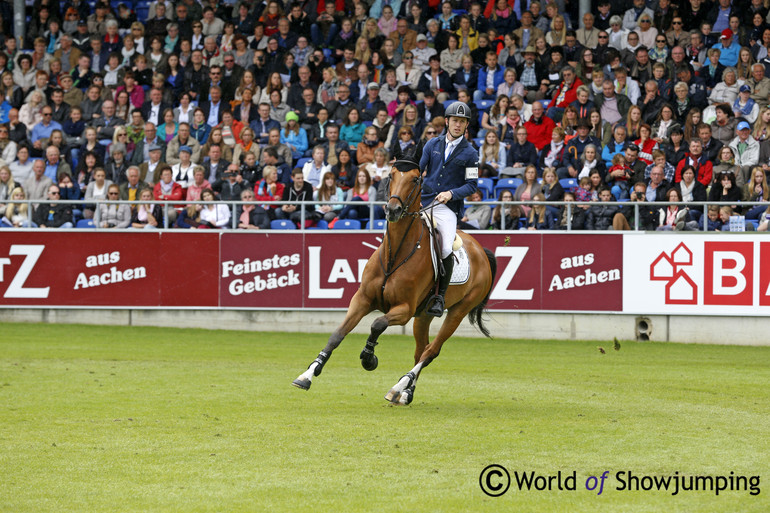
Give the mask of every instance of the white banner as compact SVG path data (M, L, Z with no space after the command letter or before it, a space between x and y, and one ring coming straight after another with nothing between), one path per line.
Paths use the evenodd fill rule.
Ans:
M624 261L623 312L637 314L770 315L770 240L756 235L720 234L709 235L691 234L640 234L625 234L623 247Z

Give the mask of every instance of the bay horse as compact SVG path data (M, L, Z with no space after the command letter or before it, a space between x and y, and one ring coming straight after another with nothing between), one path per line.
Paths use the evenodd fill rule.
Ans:
M381 244L366 264L359 289L351 300L347 314L340 326L331 334L325 347L305 372L291 383L300 389L309 390L313 378L320 375L326 362L348 333L355 328L364 316L376 309L385 313L371 324L371 331L360 357L363 368L369 371L376 369L378 361L374 351L378 338L388 326L405 324L414 317L413 330L416 346L414 357L415 366L394 385L384 398L394 404L406 405L412 402L416 383L421 371L438 356L443 344L455 331L465 316L488 338L489 333L481 318L489 297L496 272L496 257L469 235L458 231L470 261L470 277L464 284L450 285L446 294L445 302L448 313L436 337L429 344L429 328L433 317L424 312L425 304L435 285L428 227L421 217L421 195L423 176L419 168L422 143L408 156L397 155L390 173L389 198L385 210L387 220L386 231Z

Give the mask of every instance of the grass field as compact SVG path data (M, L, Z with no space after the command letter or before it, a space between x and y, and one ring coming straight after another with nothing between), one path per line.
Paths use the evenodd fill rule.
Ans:
M708 346L623 342L620 351L612 351L612 342L580 342L452 339L419 380L414 403L408 407L390 407L382 396L412 365L413 342L408 337L384 336L377 350L381 366L372 374L361 369L358 358L364 339L353 335L340 346L308 393L289 386L323 346L327 336L167 329L3 324L0 345L0 512L198 511L429 512L770 512L766 479L770 478L770 386L769 348ZM710 492L616 491L618 470L641 476L679 474L761 476L759 496L743 491ZM511 471L577 472L577 491L520 491L514 486L499 499L485 496L478 485L481 469L496 462ZM587 477L610 471L602 496L584 489Z

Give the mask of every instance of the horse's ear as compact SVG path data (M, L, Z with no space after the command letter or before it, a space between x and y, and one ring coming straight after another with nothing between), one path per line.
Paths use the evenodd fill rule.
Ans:
M421 139L416 147L415 146L414 153L414 162L419 163L422 157L423 150L424 146L424 141Z
M403 156L403 153L400 144L395 144L396 148L392 157L396 160L401 160Z

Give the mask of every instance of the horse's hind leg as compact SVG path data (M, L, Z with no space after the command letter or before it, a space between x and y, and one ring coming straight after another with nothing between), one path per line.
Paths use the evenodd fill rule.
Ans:
M292 385L307 391L311 386L313 377L320 375L326 362L348 333L354 329L363 317L372 310L371 303L357 292L351 302L347 315L339 327L331 334L325 347L318 355L316 359L312 362L306 371L293 381Z
M378 365L378 360L374 352L379 337L389 325L396 324L405 324L408 319L408 305L398 305L390 310L384 315L378 318L372 323L370 335L367 340L364 348L360 354L361 363L363 368L368 371L372 371L376 369Z
M402 377L396 385L386 394L385 399L394 404L407 405L413 401L415 385L422 369L428 365L439 354L443 344L456 330L468 311L460 305L454 305L450 310L435 339L423 349L419 355L415 355L416 363L412 370ZM424 326L425 338L428 339L428 326ZM420 341L417 339L417 347L420 348ZM415 337L418 328L416 323L415 328Z

